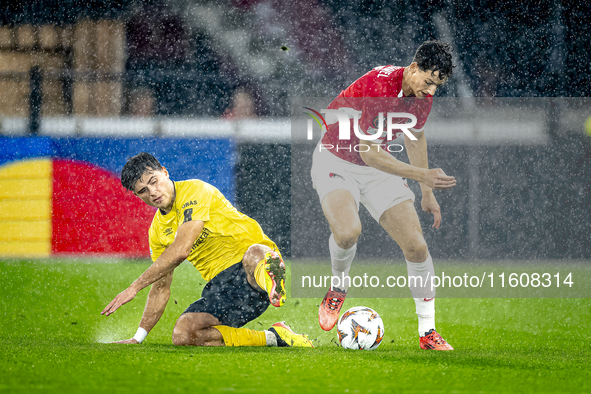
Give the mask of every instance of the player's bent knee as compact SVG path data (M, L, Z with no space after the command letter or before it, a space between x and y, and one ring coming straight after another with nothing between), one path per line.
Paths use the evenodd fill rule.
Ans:
M184 330L181 328L174 328L172 336L172 341L174 345L179 346L218 346L220 345L215 343L215 335L211 334L212 328L206 328L193 331L188 330Z
M361 224L357 223L356 225L349 227L345 229L340 229L332 232L336 243L340 248L344 249L348 249L355 245L362 231Z
M199 346L203 345L199 339L199 331L207 326L204 321L197 316L192 316L189 314L183 314L178 319L173 330L172 339L173 344L177 346Z
M257 263L264 258L266 252L272 248L269 247L264 245L258 244L254 244L256 245L251 245L245 253L243 257L243 261L248 261L252 260L252 261Z
M190 344L190 333L186 324L179 324L180 318L173 330L172 337L172 341L174 345L179 346L186 346Z
M173 330L172 336L172 340L173 344L179 346L183 346L188 344L189 334L189 326L192 324L189 324L189 319L187 315L183 314L178 319Z
M180 316L177 321L173 330L172 336L172 340L173 344L180 346L193 345L191 338L197 331L207 326L203 318L197 314L193 314L187 313Z
M428 256L428 248L426 242L422 238L411 241L405 248L404 251L405 258L409 261L418 263L422 262L426 260Z
M191 344L189 339L189 334L180 330L179 330L175 327L174 331L173 329L172 340L173 344L177 346L187 346Z

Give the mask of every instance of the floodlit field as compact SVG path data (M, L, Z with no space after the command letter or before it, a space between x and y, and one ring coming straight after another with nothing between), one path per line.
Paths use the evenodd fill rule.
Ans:
M169 305L160 322L142 345L113 345L105 342L133 337L140 319L147 290L110 317L101 316L100 311L115 295L126 287L150 265L146 261L54 260L20 261L0 261L1 300L0 315L0 392L268 392L279 393L302 392L537 392L591 392L589 365L591 353L587 332L591 326L591 303L589 299L437 299L437 328L457 351L445 353L421 351L418 346L414 305L412 299L349 299L345 306L365 305L376 309L383 318L386 334L383 344L374 352L347 351L337 346L335 332L324 333L317 324L317 299L289 299L284 308L270 308L259 320L249 324L248 328L265 329L278 320L286 320L296 332L308 333L317 349L243 348L179 348L172 345L170 337L175 320L189 304L199 297L204 282L192 266L185 263L176 270Z

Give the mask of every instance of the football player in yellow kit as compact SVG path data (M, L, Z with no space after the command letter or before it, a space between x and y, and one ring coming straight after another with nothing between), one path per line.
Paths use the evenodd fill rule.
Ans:
M264 233L256 221L240 212L212 185L196 179L177 182L171 180L167 171L153 155L140 153L127 161L121 173L121 184L150 206L158 208L149 231L149 242L153 264L141 276L109 303L101 313L108 316L124 304L132 300L139 291L153 283L138 330L133 338L116 343L140 344L161 317L169 299L174 269L187 258L208 282L199 299L189 306L177 321L171 338L175 345L212 346L280 346L314 347L307 336L293 333L283 322L275 324L267 331L257 331L240 327L260 316L270 304L279 307L285 303L285 265L275 244Z

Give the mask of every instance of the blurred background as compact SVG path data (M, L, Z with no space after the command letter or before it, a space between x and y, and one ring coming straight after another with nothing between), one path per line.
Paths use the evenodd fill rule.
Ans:
M215 185L243 212L256 219L287 256L328 258L328 230L309 179L312 143L297 137L300 97L325 97L328 101L371 68L385 64L408 66L417 47L427 39L440 39L453 44L456 66L453 78L440 90L428 126L431 167L440 167L460 180L455 192L438 195L446 225L437 233L426 226L433 219L421 213L426 237L434 256L453 259L591 258L591 105L591 61L588 49L591 41L590 4L581 0L543 0L534 2L433 0L429 1L242 0L220 1L161 0L146 1L104 0L35 1L1 1L0 11L0 256L101 255L148 257L147 230L154 212L120 187L118 176L126 158L145 150L156 155L175 179L200 178ZM381 238L361 239L360 257L384 257L399 253L382 232ZM382 231L362 210L364 232L371 234ZM512 128L499 123L512 119Z

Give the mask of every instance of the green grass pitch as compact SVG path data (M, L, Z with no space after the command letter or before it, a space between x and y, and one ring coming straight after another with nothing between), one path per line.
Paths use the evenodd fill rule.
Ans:
M20 261L0 261L1 300L0 315L0 392L107 392L111 393L134 392L246 392L277 393L332 392L364 393L403 392L441 393L454 392L591 392L589 365L591 353L588 336L591 325L591 302L587 299L437 299L437 328L456 349L452 352L420 351L418 344L414 302L410 299L349 299L345 307L364 305L376 309L383 318L386 334L384 343L374 352L348 351L336 346L336 332L323 332L317 324L317 299L292 299L282 308L270 308L261 318L249 324L248 328L265 329L275 322L286 320L296 332L307 333L316 345L316 349L246 348L179 348L172 345L170 337L175 320L189 304L199 297L204 282L192 266L185 262L175 272L171 300L160 322L142 345L114 345L105 342L133 337L139 323L148 289L109 318L99 313L113 297L125 288L149 266L146 261L52 260Z

